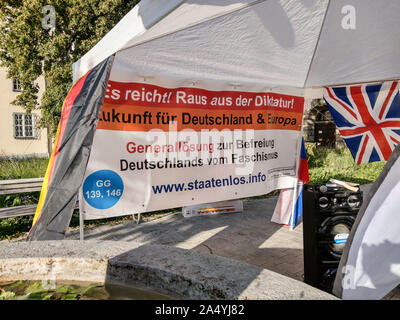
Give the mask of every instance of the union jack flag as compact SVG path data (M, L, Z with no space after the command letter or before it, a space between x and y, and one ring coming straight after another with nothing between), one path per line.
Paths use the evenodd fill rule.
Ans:
M396 145L400 143L400 108L399 85L398 81L388 81L376 84L351 85L353 86L324 88L324 98L340 133L352 154L354 159L357 164L387 160L391 154Z

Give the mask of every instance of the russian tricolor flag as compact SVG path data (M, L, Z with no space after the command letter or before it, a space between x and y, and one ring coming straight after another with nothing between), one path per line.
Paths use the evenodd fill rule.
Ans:
M309 180L309 174L307 158L304 141L303 138L301 147L299 168L298 179L299 185L297 189L297 193L295 199L297 199L295 204L293 208L293 203L294 195L293 197L294 188L282 189L279 196L271 221L276 223L285 225L289 225L293 228L297 225L303 212L302 197L303 184L307 183Z

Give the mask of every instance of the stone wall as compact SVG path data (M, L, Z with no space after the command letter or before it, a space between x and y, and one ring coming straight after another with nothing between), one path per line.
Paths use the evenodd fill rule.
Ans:
M311 107L305 112L303 120L303 131L305 142L316 143L315 136L315 123L334 123L333 119L327 106L324 99L313 99L311 102ZM340 134L338 129L336 127L335 133L335 137L331 138L335 140L335 147L345 147L344 141Z

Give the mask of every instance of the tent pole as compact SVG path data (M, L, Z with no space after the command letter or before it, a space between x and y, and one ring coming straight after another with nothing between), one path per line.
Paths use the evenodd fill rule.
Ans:
M300 161L301 161L300 157L302 144L303 134L303 125L304 109L304 105L303 107L303 113L299 135L297 143L296 157L297 157L295 168L295 183L293 192L292 205L292 209L290 221L290 231L294 230L294 213L295 206L297 199L297 195L299 188L299 173Z
M290 231L294 231L294 224L293 226L294 220L295 207L297 199L297 195L299 186L298 174L300 162L300 156L302 140L302 130L300 130L299 134L299 138L297 142L297 148L296 153L297 159L295 169L296 170L295 177L295 183L293 191L292 206L290 222Z
M83 230L84 223L82 207L82 199L84 199L80 196L79 203L79 225L80 237L80 241L84 241L84 228ZM81 192L79 192L79 196L80 194L81 196Z
M133 222L137 224L139 224L141 219L141 214L140 212L138 213L134 213L132 214ZM137 214L137 219L136 217Z

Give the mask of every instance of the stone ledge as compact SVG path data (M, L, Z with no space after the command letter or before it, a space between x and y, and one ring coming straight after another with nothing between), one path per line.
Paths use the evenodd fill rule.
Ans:
M64 280L85 281L125 285L141 285L167 293L180 296L186 299L224 299L295 300L301 299L314 300L320 299L329 300L337 298L302 282L297 281L272 271L242 262L213 255L200 253L189 250L159 245L142 244L133 242L113 241L49 241L14 243L1 243L0 248L0 281L29 280Z

